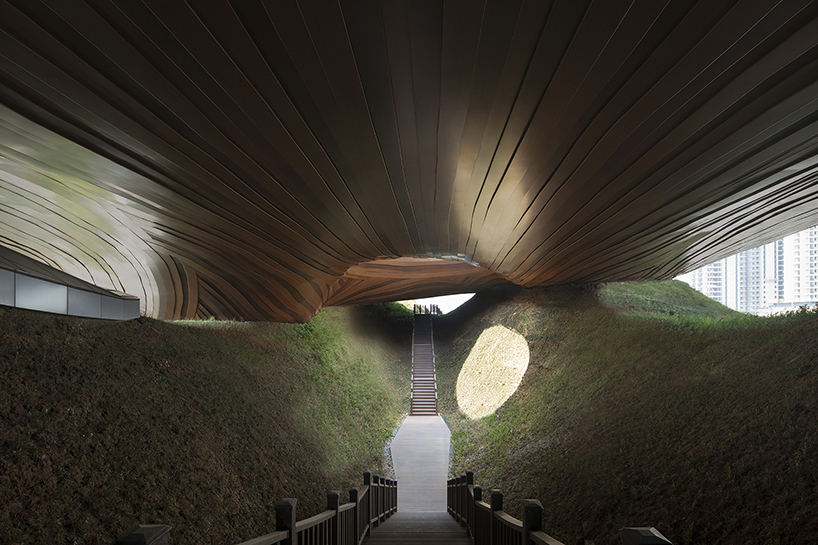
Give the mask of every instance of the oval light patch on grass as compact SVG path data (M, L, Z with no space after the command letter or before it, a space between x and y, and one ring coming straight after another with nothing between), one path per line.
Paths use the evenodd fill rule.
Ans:
M484 330L479 337L462 367L456 383L456 396L460 410L472 419L482 418L496 411L517 389L527 369L530 357L528 345L523 336L501 325L497 325Z

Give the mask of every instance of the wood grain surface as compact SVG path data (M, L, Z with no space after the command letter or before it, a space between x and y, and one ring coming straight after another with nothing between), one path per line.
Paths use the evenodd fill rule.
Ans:
M818 223L818 7L813 1L497 0L413 1L339 0L219 0L176 2L153 0L0 0L0 244L94 284L141 297L146 314L165 318L219 315L255 320L304 321L325 306L479 290L502 282L530 286L670 277Z

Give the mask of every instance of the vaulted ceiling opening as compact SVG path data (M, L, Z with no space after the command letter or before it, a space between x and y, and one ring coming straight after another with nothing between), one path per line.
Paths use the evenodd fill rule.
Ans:
M811 1L687 0L381 2L377 0L159 2L6 0L0 10L0 243L94 284L139 296L146 314L167 318L215 314L255 320L306 321L324 306L459 292L504 282L526 286L670 277L818 223L818 5ZM423 271L423 259L451 256L464 261Z

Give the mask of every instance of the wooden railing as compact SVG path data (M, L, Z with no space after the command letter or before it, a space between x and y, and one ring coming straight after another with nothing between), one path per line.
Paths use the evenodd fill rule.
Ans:
M276 506L276 531L244 542L239 545L272 545L276 544L291 545L361 545L373 527L377 527L397 511L397 481L366 472L363 475L363 488L354 488L349 491L349 502L341 505L339 492L329 492L327 496L327 510L317 515L301 521L296 521L296 499L290 498L281 500ZM116 544L137 543L147 543L151 545L163 545L167 543L170 526L137 526L127 535L119 539Z
M447 509L453 518L466 528L475 545L563 545L560 541L544 533L541 526L543 509L539 500L523 499L523 521L519 520L503 512L503 494L498 490L490 490L489 503L482 501L482 488L473 484L473 471L447 481ZM670 541L654 528L628 527L619 530L623 545L671 545Z
M275 506L277 531L245 542L239 545L271 545L279 543L286 545L360 545L373 528L378 526L397 511L397 481L375 475L370 478L370 472L364 472L364 486L360 489L354 488L349 491L349 502L341 505L339 492L329 492L327 498L327 511L301 521L296 521L296 500L291 498L284 499Z
M421 314L442 315L442 313L439 306L435 304L427 305L422 305L414 304L414 314Z
M498 490L490 490L489 503L484 502L482 496L482 488L473 484L473 472L468 472L464 475L447 480L447 509L453 518L466 528L475 545L563 545L560 541L544 533L541 526L543 508L538 500L523 500L523 521L519 520L503 512L503 494Z

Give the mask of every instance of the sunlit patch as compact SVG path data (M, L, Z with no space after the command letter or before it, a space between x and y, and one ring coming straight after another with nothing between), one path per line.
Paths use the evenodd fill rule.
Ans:
M252 327L254 322L226 319L216 319L213 317L205 319L187 319L173 320L172 323L183 326L219 329L247 329Z
M530 357L528 345L523 336L503 326L497 325L483 331L473 347L462 368L457 380L456 395L460 410L472 419L482 418L496 411L517 389L527 369Z

